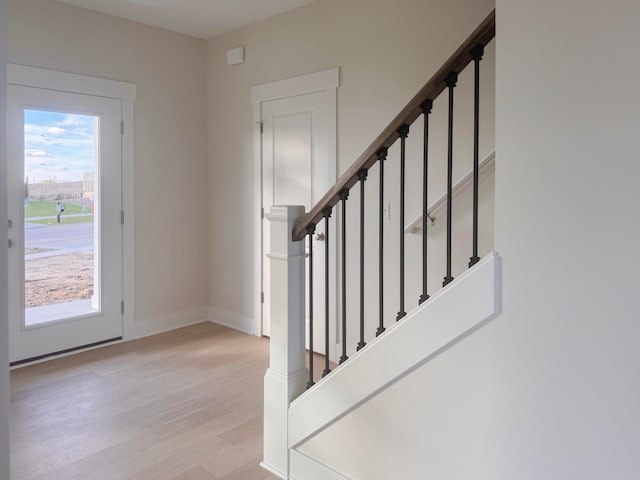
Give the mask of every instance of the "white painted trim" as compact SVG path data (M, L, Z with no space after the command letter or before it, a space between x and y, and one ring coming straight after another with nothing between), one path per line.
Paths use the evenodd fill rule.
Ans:
M124 123L124 133L122 137L122 167L121 171L122 207L125 214L125 220L122 233L122 250L123 264L122 268L123 282L123 298L125 305L123 320L123 337L125 341L135 338L134 326L135 316L135 220L134 197L135 188L134 127L134 102L132 98L122 98L122 119Z
M260 331L256 327L256 323L255 319L222 309L215 307L209 307L209 311L208 320L213 323L237 330L250 335L260 336Z
M349 478L332 469L328 466L305 454L294 449L290 450L290 480L349 480Z
M399 322L390 327L385 334L372 340L366 348L356 353L344 364L293 401L289 410L289 448L295 448L342 417L405 376L414 368L427 362L453 345L499 313L499 276L499 257L494 252L485 257L476 265L459 276L446 288L439 291Z
M134 174L134 102L137 92L136 84L66 72L8 63L7 68L7 84L74 93L117 99L121 101L121 119L125 126L121 144L121 166L122 208L125 213L125 221L122 232L122 298L125 303L122 332L123 340L130 340L139 337L136 333L137 327L134 323L135 313L135 263Z
M473 170L470 170L452 186L453 200L454 202L472 189ZM427 214L432 225L438 217L446 211L446 204L447 194L444 193L430 205L427 210ZM493 151L479 163L479 182L492 175L495 171L495 151ZM423 216L421 212L412 222L405 226L405 233L422 234L422 222Z
M328 161L327 177L330 183L337 181L337 94L336 90L339 85L339 67L255 86L251 90L251 97L253 105L253 111L254 131L253 135L254 147L254 211L255 225L254 262L254 284L256 288L254 299L254 320L257 325L247 330L242 326L242 331L249 331L253 334L263 336L262 323L263 315L261 297L263 290L263 264L262 253L263 233L261 212L264 207L262 203L262 145L260 124L261 120L262 102L325 91L327 93L330 112L328 118L328 153L334 155L335 162ZM330 247L332 256L335 259L335 239ZM335 295L331 295L331 308L335 311ZM335 265L332 263L332 271L335 276Z
M310 94L317 92L335 90L339 85L339 67L331 69L259 85L252 87L251 92L251 98L253 103L259 103L271 100L286 98L294 96Z
M271 333L269 359L269 367L264 378L264 393L263 458L265 463L284 474L289 474L288 407L292 400L303 392L308 378L308 372L305 366L304 340L305 332L304 318L305 314L304 288L305 278L304 243L294 242L291 234L294 224L304 213L304 206L272 206L270 210L270 252L287 259L270 260L271 301L270 305Z
M265 218L271 221L283 222L287 222L289 218L288 215L289 210L284 208L272 208L275 207L281 207L274 204L271 209L271 210L265 213ZM298 205L287 206L287 207L296 208L304 208L304 206Z
M0 478L10 479L10 426L9 377L8 361L9 357L8 324L8 253L6 249L8 238L7 222L8 218L7 191L7 163L6 140L6 113L7 109L6 94L7 89L5 84L7 51L6 46L8 9L5 0L0 0L0 113L0 146L0 192L0 223L3 227L0 231L0 243L3 247L0 254L0 303L1 307L0 312Z
M199 307L195 308L161 315L156 315L149 317L136 320L134 324L133 333L135 339L141 338L169 331L202 322L208 321L208 307Z
M282 254L268 253L270 254L266 254L266 257L271 260L287 261L291 258L296 258L298 257L307 259L306 258L310 255L306 253L301 254L296 257L297 256L289 256Z
M9 63L7 67L7 84L19 85L75 93L133 101L136 97L136 85L131 83L65 72Z
M269 472L275 476L284 480L287 480L287 475L277 470L269 465L263 461L259 463L260 467Z
M254 298L254 318L256 323L251 329L256 331L258 336L263 336L263 328L262 324L263 312L263 307L262 296L264 291L263 284L263 262L262 253L264 232L263 231L263 214L266 214L263 209L262 201L263 197L262 178L263 173L262 162L261 119L261 103L256 101L253 105L254 131L254 193L254 205L253 210L255 217L255 223L254 225L256 234L254 244L254 283L255 287Z

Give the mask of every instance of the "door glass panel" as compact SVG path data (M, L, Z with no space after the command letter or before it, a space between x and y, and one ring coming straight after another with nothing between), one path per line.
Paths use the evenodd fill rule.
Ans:
M32 326L98 312L100 308L99 289L97 283L99 269L96 238L99 221L94 222L94 212L99 212L96 188L98 171L98 130L99 117L54 111L28 110L24 111L24 275L25 327Z

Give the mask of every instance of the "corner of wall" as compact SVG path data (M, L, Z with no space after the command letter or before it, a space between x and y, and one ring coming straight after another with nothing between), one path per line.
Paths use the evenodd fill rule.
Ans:
M230 328L255 336L260 336L259 327L256 320L237 313L228 311L220 308L211 306L209 309L209 321Z
M161 315L156 315L152 317L138 319L134 321L134 338L140 338L172 330L201 322L207 321L209 317L207 307L200 307Z

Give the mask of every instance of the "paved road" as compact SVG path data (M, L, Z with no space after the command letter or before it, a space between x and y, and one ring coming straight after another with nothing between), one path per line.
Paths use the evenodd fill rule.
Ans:
M27 221L46 220L51 220L51 223L57 223L57 217L55 216L40 216L38 217L29 217L25 220ZM70 217L89 217L94 216L89 213L81 213L77 214L63 214L62 217L62 223L64 223L64 219Z
M93 246L94 224L87 221L87 223L42 225L29 223L25 223L25 248L39 248L54 249L50 251L26 255L28 259L37 258L66 253L82 252L93 253Z

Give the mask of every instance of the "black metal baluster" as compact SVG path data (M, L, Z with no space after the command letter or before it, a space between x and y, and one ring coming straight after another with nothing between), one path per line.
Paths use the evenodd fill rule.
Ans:
M422 248L423 261L422 270L422 293L419 299L420 304L427 300L429 296L427 292L427 238L428 210L428 162L429 114L432 112L433 100L427 99L422 106L422 111L424 119L423 140L423 208L422 231L423 229Z
M387 149L385 148L380 150L377 154L380 166L380 181L379 198L380 202L379 211L379 325L376 332L377 337L385 331L384 323L383 298L384 285L383 284L384 276L383 259L383 247L384 237L383 232L384 210L384 162L387 157Z
M406 155L406 139L409 133L409 125L405 124L398 131L400 139L400 218L399 224L400 242L399 246L400 252L400 272L399 282L400 294L399 299L400 307L396 317L396 321L402 319L406 314L404 306L405 262L405 236L404 232L405 224L405 197Z
M346 353L347 338L346 337L346 201L350 192L345 189L340 192L339 197L342 202L342 335L341 333L342 341L342 354L339 360L340 365L349 358Z
M365 316L364 293L364 260L364 239L365 231L364 227L365 209L364 198L365 200L365 183L367 176L367 170L363 169L358 174L358 178L360 182L361 201L360 204L360 337L359 342L357 345L357 351L364 347L366 343L364 340L364 320Z
M329 349L330 345L329 340L330 323L329 300L329 220L332 210L330 206L323 211L323 216L325 220L325 367L322 374L323 378L332 371L329 367L330 357L330 353Z
M448 130L448 158L447 191L447 232L446 240L447 244L446 249L446 275L443 281L443 286L445 286L453 280L452 273L452 197L453 175L453 119L454 97L454 88L457 82L458 76L457 72L451 72L446 79L446 83L449 90L449 107Z
M475 66L474 97L474 152L473 175L473 238L472 255L470 258L468 266L471 267L477 263L480 259L478 255L478 211L479 155L479 84L480 80L479 71L480 64L484 51L484 46L479 44L471 51Z
M314 352L313 347L313 235L315 231L315 226L312 225L307 228L307 232L309 240L309 278L308 282L309 288L309 360L309 380L306 386L307 389L314 385L314 368L313 356Z

